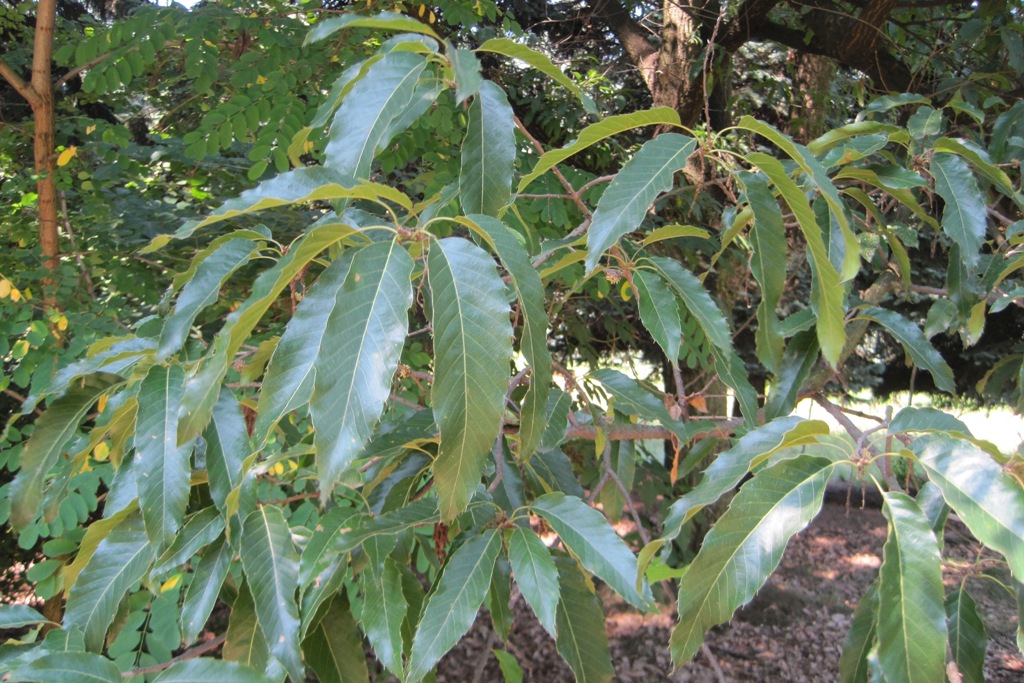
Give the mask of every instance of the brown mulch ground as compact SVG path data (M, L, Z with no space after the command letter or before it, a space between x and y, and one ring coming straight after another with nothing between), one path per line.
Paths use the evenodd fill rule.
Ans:
M816 520L790 543L779 569L750 605L739 611L731 623L712 630L706 640L715 665L702 654L678 671L672 672L667 645L674 615L668 606L660 614L645 616L631 612L619 601L609 598L606 602L612 657L618 681L665 681L675 683L755 682L832 683L838 680L838 663L844 638L861 595L876 575L886 534L885 520L878 509L846 509L843 505L826 504ZM503 644L492 638L489 619L482 616L461 644L440 662L438 682L503 681L494 657L485 655L493 648L505 648L516 655L527 681L550 683L573 682L572 674L558 656L553 642L520 599L516 605L516 618L509 644ZM986 663L986 680L995 683L1024 683L1024 656L1017 650L1015 605L1006 592L991 581L972 577L967 585L978 606L990 637ZM957 521L949 521L944 557L952 563L977 559L979 548ZM947 589L958 584L963 573L951 568L945 575ZM721 680L713 668L716 664L721 670Z

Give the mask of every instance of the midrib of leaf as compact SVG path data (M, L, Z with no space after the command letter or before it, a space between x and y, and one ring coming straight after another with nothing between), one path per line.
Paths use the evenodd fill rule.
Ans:
M634 199L623 205L617 213L613 214L617 222L630 209L637 205L639 201L636 197L640 195L654 184L659 175L668 168L673 165L674 160L680 156L682 152L676 151L657 171L648 174L648 180L641 185L639 190L633 193Z

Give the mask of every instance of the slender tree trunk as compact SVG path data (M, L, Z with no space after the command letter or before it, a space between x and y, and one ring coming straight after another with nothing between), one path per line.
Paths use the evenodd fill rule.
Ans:
M793 101L791 107L791 133L798 142L805 143L823 134L826 128L826 116L830 99L830 87L836 72L836 63L831 59L821 55L792 51L796 66L793 81Z
M27 83L4 61L0 59L0 73L32 107L34 122L34 159L37 176L39 239L45 266L55 274L60 262L57 195L54 179L55 164L54 143L54 95L51 80L51 70L56 8L56 0L39 0L36 6L36 23L34 41L31 80ZM47 304L56 304L53 292L47 292ZM51 289L54 282L52 276L45 284Z

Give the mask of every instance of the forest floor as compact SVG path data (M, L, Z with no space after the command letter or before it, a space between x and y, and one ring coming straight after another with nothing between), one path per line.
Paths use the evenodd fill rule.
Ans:
M807 529L791 541L777 572L749 605L739 611L730 623L711 630L706 639L707 649L687 665L673 673L668 652L669 637L675 614L669 605L655 615L640 615L606 592L607 631L617 680L683 683L834 683L839 680L839 658L854 609L876 575L881 562L887 527L880 510L829 503ZM503 679L491 650L504 648L515 655L528 682L557 683L574 681L571 672L559 657L554 644L521 599L516 602L515 620L509 642L504 644L493 638L489 618L482 617L459 645L441 661L437 681L454 683L499 682ZM966 581L990 636L984 678L991 683L1024 683L1024 659L1016 645L1016 602L995 581L973 576ZM964 580L962 565L995 555L981 549L957 520L949 520L943 554L947 567L944 578L948 592ZM1008 582L1008 573L997 578Z

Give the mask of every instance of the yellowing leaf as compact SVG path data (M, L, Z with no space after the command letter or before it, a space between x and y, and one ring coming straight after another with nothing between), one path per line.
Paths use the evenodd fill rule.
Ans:
M629 282L624 280L620 287L620 293L621 297L624 301L628 301L632 299L632 288Z
M314 143L308 140L303 143L303 148L306 153L311 153L314 148Z
M12 301L16 302L20 301L22 297L22 293L16 288L12 288L10 292L10 297Z
M28 352L30 347L27 340L20 340L14 344L12 351L12 355L14 359L22 359Z
M56 164L60 167L67 165L77 154L77 147L73 145L62 151L58 157Z
M58 319L56 323L57 329L61 331L65 331L68 326L68 321L65 315L61 315Z
M12 284L9 280L5 279L0 279L0 298L5 298L9 296L12 292L14 288Z
M160 592L163 593L171 590L175 588L180 581L181 577L180 573L173 576L167 580L162 584L160 588Z
M91 125L86 127L86 134L90 134L96 130L96 126L95 125Z
M98 443L93 450L93 457L98 461L105 461L109 458L110 450L109 444L105 441ZM106 397L104 396L101 401Z
M266 84L267 80L264 76L260 75L258 77L257 75L256 83L259 85Z
M107 404L108 396L105 394L100 397L98 401L97 408L98 412L100 413L104 412L105 408Z

